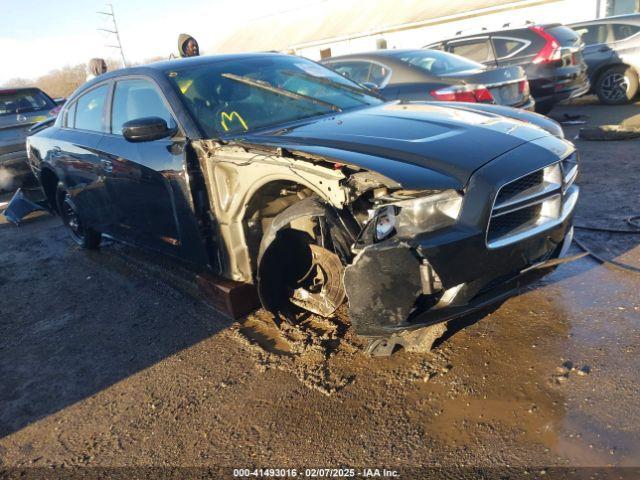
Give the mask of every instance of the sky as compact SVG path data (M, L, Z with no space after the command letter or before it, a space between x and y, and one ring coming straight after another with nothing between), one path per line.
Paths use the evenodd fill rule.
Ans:
M56 68L86 62L92 57L119 58L119 50L105 46L115 42L114 36L97 30L101 28L113 29L110 17L98 14L97 11L107 11L106 3L100 0L0 0L0 84L16 77L34 79ZM310 0L129 0L111 0L115 12L126 61L141 61L158 56L167 56L177 53L177 38L180 33L188 33L198 40L202 53L213 53L214 46L250 20L317 2Z

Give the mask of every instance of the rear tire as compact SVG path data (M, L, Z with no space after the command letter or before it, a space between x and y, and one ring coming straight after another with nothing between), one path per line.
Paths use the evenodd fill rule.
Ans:
M58 211L63 222L67 228L73 241L79 246L84 249L97 249L101 242L101 233L84 226L80 218L75 205L69 193L59 184L57 191L57 205Z
M639 82L637 72L632 68L621 65L610 68L600 75L596 83L595 91L601 103L609 105L620 105L630 103L635 97L638 92Z
M546 102L542 102L536 103L535 108L535 112L543 115L547 115L551 112L555 105L555 103L550 101L544 101Z

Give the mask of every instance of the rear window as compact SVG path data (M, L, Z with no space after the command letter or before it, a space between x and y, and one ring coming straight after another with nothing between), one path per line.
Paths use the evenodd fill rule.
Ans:
M614 39L618 41L620 40L624 40L633 36L640 32L640 26L636 25L626 24L613 24L612 27Z
M514 56L519 52L528 46L529 42L521 40L509 38L493 37L494 46L497 58L501 59L510 57Z
M488 38L482 38L484 39L479 39L450 43L449 46L450 51L455 54L477 62L488 62L494 60L494 53L490 42Z
M396 54L395 57L428 73L436 76L449 74L472 70L485 69L484 65L462 57L444 52L433 50L422 50Z
M12 115L48 109L53 109L55 105L52 100L47 97L41 90L5 90L0 92L0 115Z

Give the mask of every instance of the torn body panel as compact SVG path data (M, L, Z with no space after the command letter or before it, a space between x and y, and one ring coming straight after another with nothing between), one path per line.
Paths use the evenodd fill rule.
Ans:
M32 189L18 189L12 197L3 213L6 218L17 226L19 226L24 217L35 211L43 210L47 210L48 204L43 192L38 188Z
M193 145L199 156L217 224L219 235L226 248L223 275L238 281L254 283L254 270L247 240L245 221L252 197L263 188L273 182L284 185L289 184L301 185L333 207L342 209L348 200L348 191L340 184L346 176L339 170L335 170L315 164L311 161L285 157L275 151L253 151L237 146L224 146L212 141L195 141Z
M380 334L380 325L399 326L404 324L415 306L417 299L422 293L422 288L419 269L420 263L411 247L403 242L391 242L388 244L371 246L362 250L345 270L345 287L349 302L349 313L352 324L357 331L364 335Z

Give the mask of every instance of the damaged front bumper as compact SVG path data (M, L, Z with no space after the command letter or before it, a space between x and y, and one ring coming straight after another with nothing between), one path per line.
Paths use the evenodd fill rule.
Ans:
M344 281L352 324L358 334L373 337L385 337L401 331L415 329L454 319L503 300L517 293L522 287L539 279L564 260L573 237L573 216L580 189L573 183L577 173L577 161L574 154L551 164L542 162L527 174L507 182L496 182L500 186L487 195L505 163L497 162L472 178L462 209L462 216L455 225L433 232L423 233L410 237L398 235L382 242L369 244L360 250L345 271ZM502 189L507 185L509 194L513 193L516 183L529 180L537 168L541 178L540 190L530 188L500 203ZM501 228L516 220L520 221L526 215L532 216L525 228L515 229L496 239L490 236L493 222ZM554 177L557 181L557 189L550 188ZM494 198L494 204L486 206L487 198Z
M563 258L562 253L567 251L572 239L572 214L554 228L511 246L492 251L475 249L482 240L482 235L460 237L443 245L434 238L407 242L397 241L365 248L345 271L345 286L349 303L349 311L352 324L358 333L365 336L384 336L404 330L413 329L451 320L505 299L519 292L521 288L539 279L560 263L558 259ZM442 278L452 279L447 284Z

